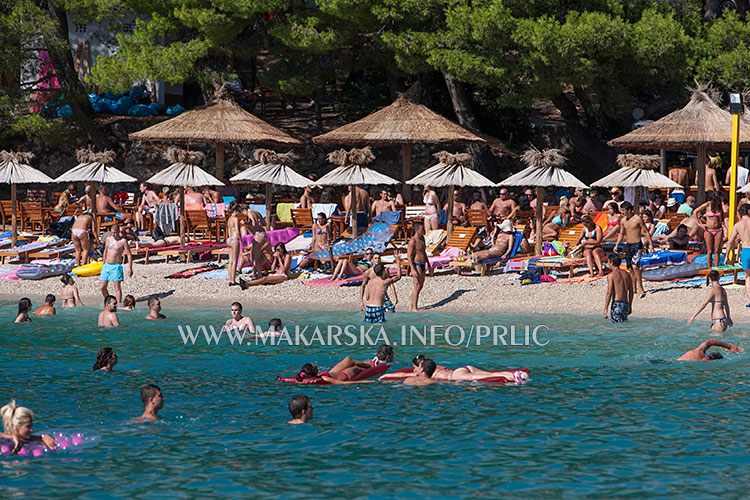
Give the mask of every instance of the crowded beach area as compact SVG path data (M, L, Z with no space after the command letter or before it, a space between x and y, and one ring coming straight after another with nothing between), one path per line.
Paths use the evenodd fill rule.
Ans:
M745 111L744 54L715 41L750 37L744 6L706 4L702 9L660 5L544 5L483 2L341 4L337 2L218 4L39 4L17 0L1 13L0 77L0 375L6 383L0 398L0 498L316 498L709 499L746 497L747 430L750 306L750 127Z

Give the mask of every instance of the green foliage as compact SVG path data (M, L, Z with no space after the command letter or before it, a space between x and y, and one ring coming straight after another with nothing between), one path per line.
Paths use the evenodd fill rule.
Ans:
M739 91L750 88L750 25L733 14L729 14L716 19L706 30L704 37L701 41L699 51L700 55L696 69L696 77L702 82L712 81L724 90Z
M355 73L334 91L331 95L334 110L343 113L347 120L355 120L361 118L374 111L390 104L391 100L385 72L378 69L368 69Z

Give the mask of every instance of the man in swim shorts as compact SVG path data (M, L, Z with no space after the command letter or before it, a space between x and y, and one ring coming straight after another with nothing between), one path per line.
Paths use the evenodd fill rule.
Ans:
M605 298L605 304L603 317L607 318L609 310L612 323L621 323L627 320L631 311L633 296L633 288L630 274L624 271L620 268L621 260L617 254L610 254L609 259L612 271L607 278L608 286Z
M292 424L302 424L306 423L313 418L313 407L308 397L304 395L297 395L292 398L288 406L292 419L287 423Z
M413 223L414 234L410 240L407 249L407 256L413 279L414 286L411 298L411 311L419 311L418 302L420 293L424 285L426 274L426 270L429 265L429 261L426 253L425 234L424 225L420 220Z
M400 257L396 253L396 268L398 271L395 277L390 277L390 273L383 263L378 264L373 267L373 277L369 279L365 290L367 297L367 305L365 309L365 316L364 321L367 323L382 323L386 321L385 316L385 307L384 305L385 297L388 287L401 279L400 264Z
M162 320L167 318L161 313L161 306L160 299L154 297L148 298L147 304L150 310L148 315L144 319L151 320Z
M225 329L234 329L251 333L257 333L252 319L249 317L244 317L242 314L243 309L242 304L238 302L233 302L230 309L232 316L225 324Z
M643 236L647 239L650 251L653 252L653 243L650 234L642 218L639 214L635 214L631 203L626 201L621 204L621 210L624 214L624 218L620 225L619 233L614 248L614 253L618 253L619 244L624 237L626 242L625 253L625 258L626 266L630 272L634 289L634 293L641 293L641 299L645 296L642 280L642 272L640 266L640 260L644 250L642 240Z
M107 295L104 300L104 310L100 314L98 320L98 327L119 327L120 325L119 320L116 313L118 301L113 295Z
M710 348L715 346L724 348L733 353L740 353L744 351L744 349L733 344L724 342L714 339L708 339L702 343L696 348L688 351L676 360L685 361L710 361L724 358L718 351L707 352Z
M437 383L437 381L432 378L437 366L433 360L429 358L424 358L420 364L414 367L414 372L415 376L407 377L403 382L404 385L422 386Z
M739 209L740 219L733 227L727 243L727 255L731 255L730 265L734 265L737 259L737 254L739 253L740 261L743 270L746 276L750 276L750 204L745 203L741 205ZM745 282L746 307L750 307L750 279L746 279ZM740 240L740 252L735 252L733 249Z
M111 234L106 238L103 256L103 266L100 275L101 290L103 297L109 296L108 286L109 282L113 282L118 303L122 301L122 295L121 284L124 278L123 273L122 261L123 253L127 256L128 268L128 276L133 277L132 260L132 255L127 241L122 237L120 225L115 223L111 228Z
M147 384L141 388L141 399L144 405L144 413L137 419L143 421L147 420L151 421L155 421L159 420L158 411L162 409L165 398L163 396L161 389L157 386L153 384Z

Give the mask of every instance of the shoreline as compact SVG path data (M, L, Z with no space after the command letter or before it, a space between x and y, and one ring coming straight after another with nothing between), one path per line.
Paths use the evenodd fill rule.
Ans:
M532 314L567 314L602 317L606 287L606 278L591 282L549 283L521 286L515 278L517 274L495 274L482 277L477 275L461 276L443 273L427 279L420 300L421 314L492 314L505 313ZM198 276L185 279L167 279L163 277L200 264L152 263L148 265L135 263L133 279L126 276L123 286L123 295L131 294L138 298L151 294L173 290L173 294L163 299L164 310L199 306L217 310L228 309L231 302L240 301L246 310L254 309L280 311L286 310L347 311L359 316L359 287L312 287L304 285L301 280L292 280L276 285L252 287L243 292L237 287L229 287L226 280L203 279ZM678 288L673 282L659 283L645 282L646 298L634 298L632 318L660 318L686 321L705 297L706 287ZM14 302L25 295L31 298L35 307L41 304L45 295L51 293L59 297L61 285L59 277L36 281L0 279L0 300ZM74 278L84 304L99 308L102 300L98 277ZM750 308L745 308L744 286L727 288L734 323L750 323ZM412 278L405 276L395 284L399 300L397 312L407 311L412 289ZM704 310L695 321L709 321L710 313ZM3 268L16 269L17 265L4 265Z

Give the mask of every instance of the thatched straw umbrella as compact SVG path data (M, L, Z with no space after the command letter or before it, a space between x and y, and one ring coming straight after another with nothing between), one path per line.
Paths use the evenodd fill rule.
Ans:
M373 113L357 121L345 125L322 135L313 138L314 143L324 145L333 145L342 144L356 146L390 146L401 145L402 151L403 179L405 183L411 176L411 150L414 145L425 144L454 145L469 144L486 144L486 140L423 106L412 101L411 96L414 91L411 90L405 94L401 94L392 104ZM406 186L403 193L406 197Z
M224 86L214 96L212 100L207 104L185 112L175 117L129 135L132 141L186 142L188 146L192 142L208 142L216 144L216 175L223 179L224 171L224 143L230 143L275 146L304 146L302 142L246 111L234 102Z
M218 186L222 186L223 182L196 166L204 161L205 155L201 152L192 152L172 146L165 153L165 158L172 164L168 168L150 178L147 182L159 185L174 186L179 186L180 216L180 245L185 246L185 212L184 187Z
M578 187L587 188L587 186L563 168L567 160L561 153L559 149L549 149L542 151L532 147L524 153L520 159L529 167L501 182L497 186L536 186L537 190L536 219L536 237L535 250L537 255L541 253L542 247L542 229L544 188L548 186L567 187Z
M110 165L116 160L116 155L113 151L109 150L100 153L96 153L88 149L79 149L76 153L78 165L72 169L64 173L55 180L57 183L76 182L90 182L92 185L92 211L94 222L94 233L98 236L98 228L96 212L97 183L137 182L137 179L122 172Z
M32 160L34 156L31 152L10 152L4 150L0 152L0 182L11 185L12 223L11 222L12 241L12 245L15 245L17 240L17 184L53 183L54 180L38 170L28 165Z
M397 180L365 167L374 161L375 157L370 147L366 147L361 149L339 150L329 153L327 157L330 162L339 166L319 179L316 184L321 186L330 185L351 185L351 196L350 209L352 213L352 235L355 239L358 233L356 212L357 204L357 186L363 184L381 185L386 184L400 184Z
M667 189L682 188L682 186L663 175L655 171L660 162L660 157L653 155L620 154L617 158L616 162L620 169L591 184L592 187L631 187L636 188L635 193L635 200L634 206L637 208L639 204L639 187L654 188L662 188Z
M295 158L291 152L281 154L265 149L255 149L254 158L258 163L252 166L230 179L231 182L240 183L244 182L255 183L264 183L266 190L266 229L270 229L271 220L272 198L273 185L303 188L315 183L311 180L302 176L290 168Z
M708 148L728 148L732 141L732 114L716 105L717 98L713 89L705 85L700 85L692 91L690 101L683 107L654 122L639 128L608 142L610 146L628 149L655 150L672 148L676 149L697 150L697 169L698 203L702 202L705 196L705 166ZM750 147L750 141L741 141L741 147ZM744 122L750 126L750 122Z
M432 155L440 162L407 182L411 185L425 185L437 187L449 186L448 199L448 238L452 234L453 226L453 192L454 186L471 186L475 187L486 186L494 186L495 183L470 168L472 161L471 155L467 153L452 154L445 151L441 151Z

